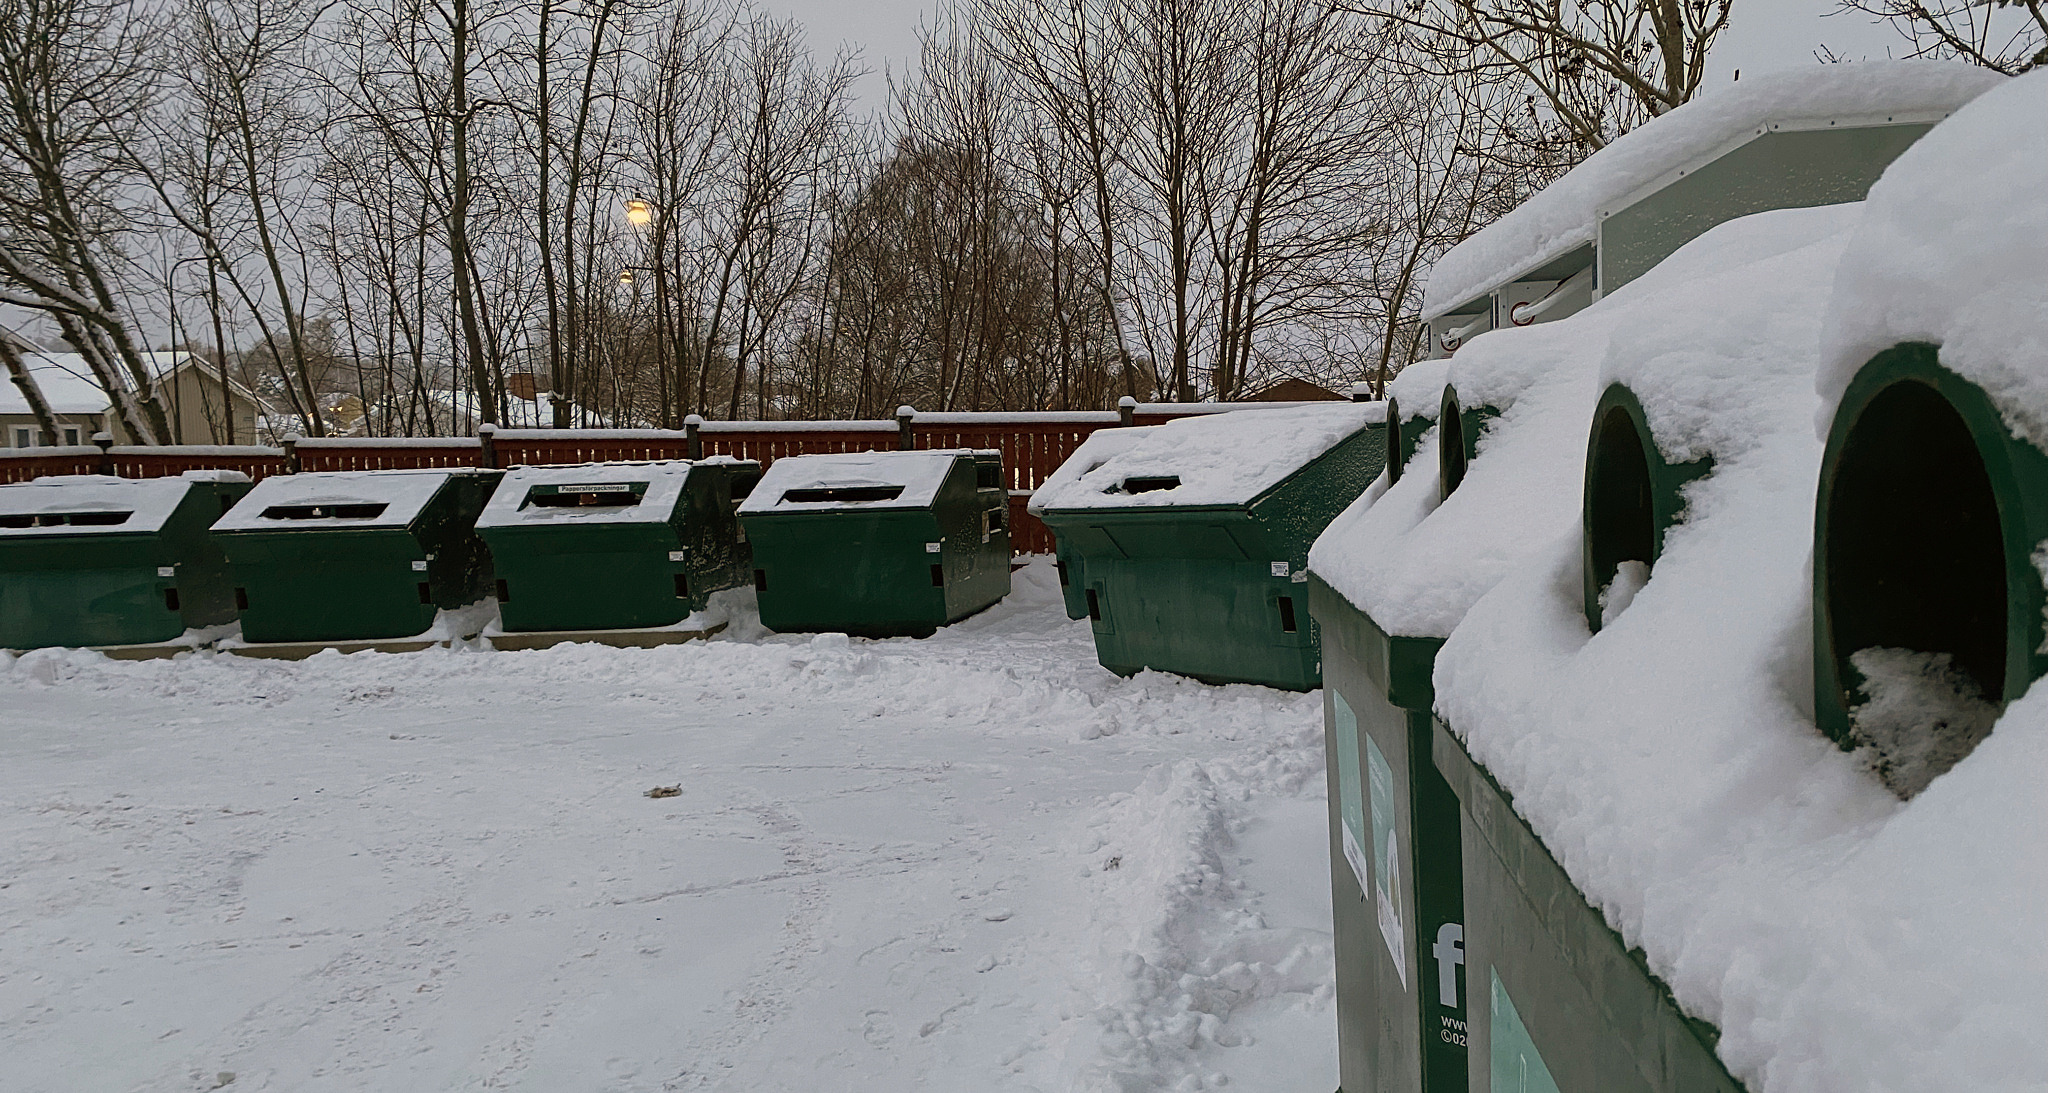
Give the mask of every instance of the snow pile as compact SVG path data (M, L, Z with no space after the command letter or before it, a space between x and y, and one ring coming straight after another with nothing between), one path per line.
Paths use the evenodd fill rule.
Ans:
M1893 113L1915 115L1952 111L2005 79L1984 69L1958 63L1925 61L1868 62L1794 68L1715 88L1607 146L1500 220L1451 249L1431 269L1425 295L1424 318L1436 317L1510 278L1592 241L1599 211L1697 160L1714 155L1771 122L1839 118L1880 120Z
M1436 469L1438 429L1425 434L1402 481L1365 495L1332 523L1309 555L1311 568L1392 635L1446 638L1481 595L1555 539L1568 538L1576 552L1586 439L1600 390L1619 379L1638 392L1666 458L1681 460L1724 446L1731 452L1754 442L1761 415L1808 387L1821 310L1832 273L1860 205L1774 211L1742 218L1711 230L1623 289L1565 320L1481 334L1433 374L1456 387L1463 407L1494 406L1502 414L1486 426L1462 486L1440 503ZM1393 391L1400 403L1434 406L1440 395L1421 386L1427 375Z
M1902 798L1912 798L1974 749L1990 732L2001 712L1998 703L1988 700L1970 674L1954 667L1952 654L1874 647L1852 653L1850 663L1862 677L1861 690L1868 699L1850 711L1858 744L1869 749L1869 761L1878 775Z
M274 507L288 507L381 506L374 515L323 516L317 526L363 527L403 527L409 525L456 472L444 469L408 469L400 470L321 472L266 477L212 526L215 532L262 530L308 526L308 520L265 516Z
M1027 565L1004 603L925 640L765 635L742 604L721 638L645 650L568 645L530 652L325 653L296 663L204 654L137 664L64 649L0 659L0 842L13 849L0 910L0 1047L12 1083L31 1089L212 1088L229 1071L236 1089L297 1091L547 1086L575 1074L614 1090L904 1089L1005 1090L1331 1089L1336 1085L1318 698L1251 687L1211 687L1151 673L1124 680L1096 666L1088 624L1066 620L1051 565Z
M776 460L738 510L744 514L830 510L852 504L864 509L906 509L930 506L958 459L977 454L970 449L936 449L932 450L790 456ZM801 490L870 490L898 489L897 493L886 498L833 500L789 500L788 493Z
M1084 452L1078 452L1054 479L1042 486L1033 501L1039 510L1245 504L1252 501L1316 458L1368 426L1385 421L1385 403L1309 403L1298 407L1227 412L1188 418L1153 427L1090 470L1073 474L1067 467L1081 465ZM1131 479L1155 479L1161 484L1136 492L1126 490Z
M1103 465L1113 456L1123 453L1158 426L1127 427L1099 428L1090 434L1065 461L1041 482L1027 504L1027 511L1034 516L1043 514L1045 498L1062 494L1084 475Z
M2042 200L2043 163L2048 161L2048 71L2038 71L2006 82L1975 101L1909 148L1872 189L1866 216L1839 271L1828 319L1817 426L1824 437L1841 396L1860 368L1874 355L1904 341L1939 343L1942 364L1985 389L2016 435L2048 449L2048 200Z
M99 513L128 513L118 524L84 525L66 523L19 527L0 526L0 535L11 537L85 534L100 531L114 534L157 532L188 494L192 482L182 478L124 479L101 475L44 476L24 483L0 485L0 518Z

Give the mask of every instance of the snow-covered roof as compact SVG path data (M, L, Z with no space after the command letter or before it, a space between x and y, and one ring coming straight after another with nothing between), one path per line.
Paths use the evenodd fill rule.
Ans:
M24 364L53 413L61 415L97 415L109 412L110 400L79 353L24 353ZM203 363L197 356L183 352L141 353L145 366L160 384L181 369ZM16 385L0 379L0 414L27 414L33 412ZM235 394L260 405L260 400L232 378L229 386ZM209 370L207 378L218 378Z
M2043 198L2048 142L2048 71L2036 71L2000 86L1960 111L1904 153L1871 191L1867 212L1843 262L1828 311L1818 428L1824 435L1841 395L1862 365L1878 352L1906 340L1939 343L1942 364L1985 389L2014 433L2048 451L2048 201Z
M1090 434L1062 464L1042 481L1026 506L1033 516L1044 512L1044 499L1059 495L1080 478L1138 442L1159 426L1100 428Z
M1236 505L1251 502L1308 463L1367 426L1385 420L1385 403L1321 402L1280 409L1243 410L1182 419L1146 429L1142 436L1109 455L1099 466L1048 482L1035 494L1034 503L1042 512L1063 509ZM1177 480L1177 485L1127 492L1126 483L1132 479Z
M306 473L266 477L212 527L217 532L311 528L373 528L404 527L412 522L456 471L444 469L421 469ZM320 510L318 515L264 515L273 510ZM349 506L341 515L330 511L339 506Z
M776 460L738 510L743 514L814 511L852 506L863 509L905 509L929 507L958 459L978 454L972 449L936 449L932 450L792 456ZM804 491L831 491L841 495L804 500ZM860 499L866 490L873 499ZM800 494L795 500L787 496L793 492Z
M0 485L0 537L57 536L99 533L125 534L158 532L198 479L178 477L147 479L125 479L101 475L44 476L25 483ZM5 517L49 518L73 514L114 514L127 513L118 523L75 524L68 521L24 527L5 527Z
M1816 65L1758 75L1716 88L1614 141L1504 217L1451 249L1432 266L1425 294L1424 318L1434 318L1511 279L1593 241L1599 210L1629 197L1667 175L1745 141L1766 124L1837 118L1881 122L1893 115L1921 117L1953 111L2005 78L1974 65L1922 60Z
M592 463L564 466L520 466L507 472L477 521L478 528L596 523L662 523L671 517L683 493L692 464L686 461ZM591 503L572 505L534 504L533 496L537 487L554 487L548 493L586 495Z

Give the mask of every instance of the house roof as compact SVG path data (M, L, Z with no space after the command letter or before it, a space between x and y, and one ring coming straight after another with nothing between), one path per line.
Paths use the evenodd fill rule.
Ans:
M111 402L80 354L35 352L22 354L31 376L53 413L61 415L102 415L108 412ZM182 352L142 353L143 362L160 385L185 369L201 367L206 363L196 355ZM33 412L17 386L11 383L0 384L0 414L28 414ZM230 378L227 385L233 394L261 408L262 401L246 388ZM218 380L212 372L204 372L208 379Z

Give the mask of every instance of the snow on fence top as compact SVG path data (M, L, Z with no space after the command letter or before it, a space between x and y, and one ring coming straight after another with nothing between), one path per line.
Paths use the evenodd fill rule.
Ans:
M1939 343L1942 364L1983 388L2016 436L2048 450L2048 189L2048 70L2010 80L1963 109L1902 155L1870 193L1868 210L1839 273L1828 316L1818 429L1825 435L1836 404L1859 369L1877 353L1903 341Z
M477 520L479 528L540 524L615 523L660 523L672 516L693 464L686 461L616 462L547 467L521 466L506 473ZM545 498L567 495L576 499L574 504L549 503Z
M194 480L177 478L132 480L100 475L45 476L26 483L0 485L0 537L55 536L100 532L121 534L157 532L186 496Z
M1044 499L1059 495L1073 483L1138 442L1160 426L1099 429L1089 435L1075 451L1050 475L1043 480L1027 506L1027 511L1035 516L1044 512Z
M415 519L452 475L461 472L445 469L419 469L306 473L266 477L212 527L215 532L337 527L360 528L405 527Z
M1956 109L2005 79L1984 69L1957 63L1926 61L1872 62L1812 66L1767 74L1719 87L1616 140L1496 222L1454 247L1432 266L1425 294L1423 318L1434 319L1507 280L1593 241L1599 211L1683 168L1743 141L1769 122L1830 118L1881 119L1893 114L1936 114Z
M788 456L775 462L738 510L743 513L823 511L851 506L863 509L909 509L930 506L958 458L977 455L971 449L940 449L932 450Z
M1039 510L1247 504L1317 457L1368 425L1385 421L1385 403L1320 402L1244 413L1222 413L1186 418L1147 429L1141 437L1109 455L1098 467L1042 485L1034 501ZM1135 479L1149 479L1146 490L1131 490L1127 485Z

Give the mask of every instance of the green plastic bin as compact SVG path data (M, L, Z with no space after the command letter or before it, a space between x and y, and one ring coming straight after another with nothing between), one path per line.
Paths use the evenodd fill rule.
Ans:
M1332 403L1311 407L1235 411L1158 425L1094 468L1064 475L1057 489L1040 488L1039 515L1078 561L1083 610L1090 620L1100 664L1124 676L1152 668L1212 683L1253 683L1293 690L1312 690L1321 683L1320 652L1304 591L1306 556L1316 536L1382 472L1387 451L1384 403Z
M471 468L314 473L271 477L249 492L213 529L228 557L241 612L243 639L256 643L367 640L409 637L429 631L439 610L469 606L490 595L492 558L473 525L504 472Z
M1845 391L1830 428L1817 489L1813 565L1813 654L1815 714L1820 727L1845 748L1870 745L1878 754L1877 772L1901 797L1910 797L1972 750L1990 730L1994 716L2048 670L2043 620L2048 598L2035 550L2048 536L2048 454L2012 432L2006 417L1982 389L1945 367L1934 345L1907 342L1868 361ZM1856 717L1871 689L1869 653L1908 658L1909 674L1939 673L1976 692L1976 700L1925 726L1893 725L1874 733Z
M758 462L716 458L695 462L609 463L562 467L520 467L509 471L475 525L491 552L502 626L509 631L609 630L669 626L705 608L712 593L742 585L751 579L751 552L741 540L736 509L761 476Z
M999 602L1010 591L1011 557L1007 494L998 452L957 449L787 457L773 463L738 512L751 551L762 624L780 632L839 632L868 637L923 636Z
M1027 506L1027 513L1043 520L1044 511L1042 498L1058 493L1065 484L1101 466L1113 456L1125 450L1156 428L1151 426L1101 428L1088 436L1054 473L1046 478ZM1055 563L1067 617L1076 620L1089 617L1087 599L1086 556L1059 527L1049 527L1055 538Z
M1582 511L1582 564L1583 610L1590 629L1597 633L1602 626L1606 595L1624 562L1636 562L1651 571L1662 552L1666 534L1679 520L1685 507L1684 486L1711 473L1714 461L1708 456L1675 465L1666 460L1656 443L1639 399L1625 384L1611 384L1597 403L1588 441Z
M192 472L180 477L134 480L95 475L50 477L0 487L0 647L22 650L41 647L134 645L170 641L193 629L225 624L235 617L234 599L221 550L208 527L251 488L245 475L228 472Z

